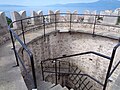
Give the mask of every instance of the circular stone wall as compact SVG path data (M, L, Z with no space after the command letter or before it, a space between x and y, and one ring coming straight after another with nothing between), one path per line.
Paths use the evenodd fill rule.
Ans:
M95 36L93 37L92 35L83 33L73 32L53 32L48 34L47 34L45 38L43 37L39 37L33 40L27 44L29 48L33 53L34 57L36 70L40 70L40 66L41 60L58 57L64 55L69 55L83 52L92 51L98 52L105 55L110 56L111 56L113 48L118 42L117 40L112 39L100 36ZM86 74L88 74L95 78L101 82L104 83L105 75L106 75L109 63L109 60L106 59L92 54L88 54L88 55L77 56L75 57L67 58L70 62L75 64L76 65ZM119 72L116 72L115 74L116 76L119 75ZM117 59L115 59L114 64L117 62ZM120 57L118 56L120 55L116 55L116 58ZM110 86L112 85L110 84L109 84ZM113 76L114 78L114 73ZM27 61L26 63L28 63Z

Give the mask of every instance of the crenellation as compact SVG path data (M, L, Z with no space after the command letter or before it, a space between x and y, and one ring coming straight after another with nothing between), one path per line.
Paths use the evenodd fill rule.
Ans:
M99 16L97 15L97 11L91 11L87 10L83 13L86 15L78 15L78 11L76 9L72 14L70 10L66 11L66 14L60 14L60 10L53 11L51 10L48 11L48 15L43 16L43 11L33 11L31 12L31 16L36 18L30 18L26 20L27 16L25 11L24 10L19 12L15 11L12 14L13 28L12 28L18 35L19 31L21 33L22 24L23 26L24 31L28 31L29 32L24 34L26 35L29 34L27 38L26 41L28 40L31 42L27 43L28 47L34 54L33 56L35 60L35 69L39 69L41 66L40 67L41 60L52 58L60 57L64 55L69 55L78 53L82 52L91 51L99 52L105 55L110 56L111 56L114 46L118 43L118 39L120 35L120 21L118 25L118 17L111 17L114 16L120 16L120 8L113 10L105 10L100 12L100 15L111 15L109 16ZM110 61L92 54L88 54L90 55L79 56L65 59L62 60L70 60L71 63L75 65L84 72L84 73L96 78L98 80L103 83L106 75L108 66ZM10 36L8 32L8 26L6 18L5 12L0 12L0 45L10 39ZM119 86L120 80L118 82L118 77L120 77L120 72L119 74L120 67L119 65L108 81L107 90L112 90L113 85L115 85ZM26 67L29 73L30 71L31 73L31 62L30 62L28 54L21 48L21 52L23 50L23 54L21 53L20 56L24 55L25 56L21 57L25 62ZM118 64L120 56L119 53L120 53L120 49L119 47L115 56L113 64L112 69ZM28 39L28 38L32 38L30 37L34 37L35 39L31 41ZM96 88L98 88L101 90L102 87L100 87L95 84ZM45 33L45 37L39 35L43 35L44 34L42 33ZM19 22L13 22L17 20L20 20ZM64 23L55 23L58 22L61 21ZM25 20L21 20L22 19L26 19ZM86 14L91 14L89 15ZM95 22L96 19L96 24Z
M6 33L7 31L8 33L7 29L8 31L8 26L5 14L5 12L0 12L0 35L2 35Z
M89 13L90 14L90 11L89 10L86 10L84 11L84 14L86 14L86 15L84 15L84 20L83 20L84 22L89 22L89 19L90 19ZM88 15L87 15L88 14Z
M60 21L60 10L56 10L55 12L56 18L56 22Z
M19 20L26 18L27 18L26 13L27 12L23 10L23 11L18 12L16 11L12 12L11 16L12 18L12 20L13 22ZM20 21L13 23L13 28L16 29L21 29L21 21ZM25 20L22 21L23 27L24 28L28 27L27 26L27 21Z
M76 9L73 13L72 17L72 21L78 21L78 14L77 16L78 12Z
M56 21L55 20L55 16L53 11L51 10L49 10L48 13L49 16L50 14L49 19L49 21L52 22Z

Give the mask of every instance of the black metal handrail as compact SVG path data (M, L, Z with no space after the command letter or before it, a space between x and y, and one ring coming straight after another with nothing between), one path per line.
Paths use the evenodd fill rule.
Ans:
M113 63L116 52L116 51L120 45L120 41L113 49L112 53L111 58L108 69L106 76L105 83L104 81L104 86L103 90L106 90L107 83L108 81L109 76L110 77L117 67L114 67L112 71L111 70Z
M72 28L71 24L74 23L79 23L88 24L92 24L94 25L92 33L93 33L94 36L95 33L96 25L109 26L120 28L120 26L116 25L112 25L106 24L97 23L96 20L98 16L105 17L120 17L120 16L108 15L101 15L87 14L70 14L70 20L64 21L56 21L56 19L57 14L52 14L48 15L45 15L30 17L18 20L11 23L8 28L9 28L10 33L13 45L13 49L15 54L17 65L19 65L18 60L19 59L20 59L16 50L15 42L14 39L17 39L18 41L26 52L27 52L29 56L31 61L32 71L34 82L35 89L37 87L36 82L35 72L34 65L33 55L27 47L26 44L25 35L24 33L26 32L23 27L24 27L23 25L23 21L28 19L35 18L43 18L42 24L41 22L39 25L43 25L44 33L44 38L46 34L46 27L45 27L47 24L45 20L45 17L52 15L56 18L55 19L51 22L52 21L48 22L51 24L55 24L55 30L57 30L57 23L69 23L70 27L70 31ZM79 53L80 55L89 54L91 53L99 56L110 60L110 65L109 63L108 71L106 77L105 83L104 84L104 88L103 90L107 89L106 88L108 79L112 74L115 70L119 64L120 62L118 62L118 64L114 67L112 71L111 70L112 65L116 51L116 50L120 45L118 44L113 50L113 52L111 56L111 57L106 56L102 54L90 51L90 52ZM79 15L83 16L85 15L90 16L94 16L95 18L94 22L93 23L87 22L72 21L72 15L74 16L75 15ZM10 30L10 26L14 23L17 23L15 22L20 22L21 24L21 31L23 32L18 35L11 29ZM19 35L23 35L23 41L19 39ZM66 15L66 13L60 13L60 15ZM72 56L63 56L66 57L70 57L75 55L70 55ZM62 58L64 57L57 57L59 58L55 58L55 59ZM48 60L50 60L49 58Z
M64 55L60 57L54 58L51 59L51 58L44 60L41 61L41 66L43 79L44 81L44 72L53 73L55 73L56 81L55 82L57 86L57 74L63 74L61 72L57 72L57 63L56 65L57 61L60 61L64 58L71 57L84 55L88 54L92 54L105 58L109 60L111 60L111 57L104 55L103 54L91 51L87 52L84 52L76 54L68 55ZM55 62L55 66L54 69L55 67L55 72L49 71L47 71L43 70L44 66L43 68L43 63L47 61L51 61ZM85 75L86 77L86 75L96 82L104 87L104 83L103 85L101 82L87 74L83 74L69 73L63 73L66 74L70 74L75 75L73 74L78 75ZM59 66L59 68L60 68L60 67Z
M34 59L33 59L33 55L32 53L27 47L20 39L18 36L12 29L10 29L10 27L9 27L9 32L10 32L11 38L12 39L13 49L15 54L16 60L17 61L17 66L19 66L19 61L23 67L27 75L29 75L29 77L30 77L29 73L28 73L26 68L24 64L24 61L20 57L16 49L15 42L14 43L13 36L16 40L18 40L19 43L20 43L21 46L22 46L22 48L26 51L30 58L30 62L31 62L31 68L32 68L32 78L29 79L33 80L31 83L33 83L34 86L32 87L36 89L37 88L37 83L36 83L35 67L34 67ZM32 79L33 78L33 79Z
M53 60L55 60L65 58L70 57L83 55L88 54L94 54L101 57L105 58L110 60L111 58L109 56L103 55L103 54L92 51L88 51L90 52L84 52L75 54L69 55L64 55L60 57L54 58L49 58L45 60L42 60L42 62Z
M44 62L49 61L54 61L56 63L58 59L59 61L64 58L78 56L88 54L94 54L101 57L108 59L110 61L108 69L105 80L104 84L101 83L101 85L103 85L103 90L105 90L108 82L109 77L111 76L116 69L117 67L120 63L120 61L116 64L114 68L111 70L114 58L114 57L116 53L117 48L120 46L120 43L118 43L113 49L113 51L111 57L105 55L95 52L92 51L75 54L69 55L63 55L62 57L52 58L51 60L51 58L44 60L41 61L41 66ZM43 65L42 67L42 72L43 74L41 75L44 75L44 72L59 73L61 72L55 72L47 71L43 71ZM56 64L55 63L55 68L57 68ZM95 77L93 80L95 80L96 81ZM98 83L99 81L97 79L97 81ZM66 74L67 74L67 73L66 72ZM100 84L100 83L99 83L99 84Z

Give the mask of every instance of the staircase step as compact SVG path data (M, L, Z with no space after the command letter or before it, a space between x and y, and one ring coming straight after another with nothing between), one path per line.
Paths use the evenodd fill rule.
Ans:
M66 87L64 87L63 90L70 90Z
M49 90L64 90L60 84L59 84L54 87Z
M39 85L38 90L51 90L49 89L55 85L55 84L50 83L52 82L47 82L43 81L40 83L40 87Z

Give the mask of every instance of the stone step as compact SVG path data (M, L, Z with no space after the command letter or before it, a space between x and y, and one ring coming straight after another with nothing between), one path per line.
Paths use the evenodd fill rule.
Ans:
M66 87L67 86L63 87L63 90L70 90Z
M47 82L44 81L40 82L40 84L38 88L38 90L51 90L49 89L55 85L55 84L50 83L52 82Z
M66 86L62 87L59 83L58 85L53 84L50 82L41 81L39 84L40 84L37 90L69 90ZM74 89L69 89L72 90Z
M54 87L49 90L64 90L60 84L59 84Z

